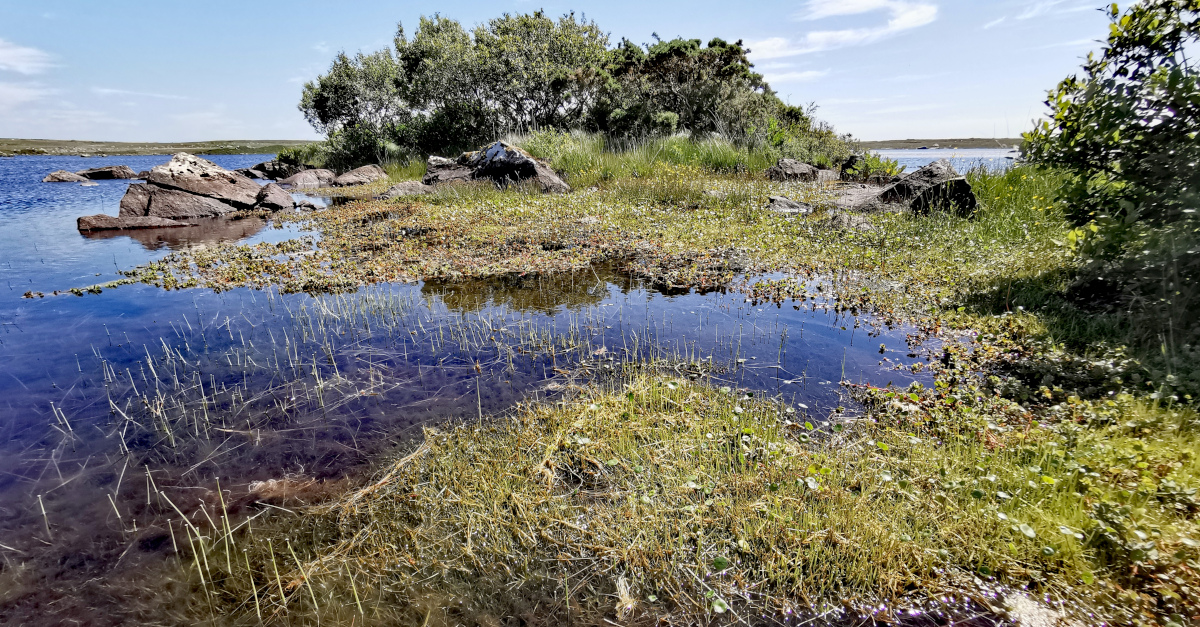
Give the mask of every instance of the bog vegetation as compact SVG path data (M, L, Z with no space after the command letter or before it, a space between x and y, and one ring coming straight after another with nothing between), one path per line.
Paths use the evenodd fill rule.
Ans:
M828 210L828 186L764 181L760 171L784 154L838 164L854 147L801 110L781 104L747 62L742 44L683 40L611 47L596 25L572 17L504 16L468 32L451 19L424 19L410 40L401 28L392 51L338 58L329 72L306 87L302 109L330 138L304 155L337 165L393 158L396 177L420 175L407 157L468 147L505 135L554 164L580 192L554 197L527 188L466 184L394 201L353 199L320 212L292 217L320 231L321 239L177 253L129 273L129 279L173 287L279 286L292 291L344 291L375 282L559 272L605 260L672 287L726 287L739 272L788 271L793 278L741 285L751 301L778 304L819 298L837 310L914 324L914 337L942 341L931 363L933 386L851 388L863 412L822 417L713 379L679 375L684 358L634 360L569 392L556 404L528 404L490 421L433 429L362 488L318 505L286 502L247 527L189 527L184 566L197 592L191 614L212 619L383 624L496 624L513 615L528 623L669 623L754 622L756 616L904 620L903 611L1001 612L1010 596L1028 590L1073 616L1113 623L1180 626L1200 613L1200 422L1193 406L1200 395L1195 304L1197 82L1193 60L1200 6L1193 0L1148 0L1122 13L1114 7L1108 45L1050 96L1053 119L1027 137L1028 165L968 174L981 205L975 216L880 214L849 228ZM813 203L812 215L783 216L762 208L775 193ZM867 156L859 174L896 172L896 164Z

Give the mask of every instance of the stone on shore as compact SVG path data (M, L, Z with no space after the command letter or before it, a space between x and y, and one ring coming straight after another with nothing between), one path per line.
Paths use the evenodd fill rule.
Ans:
M310 169L298 173L277 182L281 185L287 186L297 189L313 189L331 186L337 177L333 171L325 169Z
M813 209L811 205L781 196L771 196L765 209L775 212L788 215L801 215L811 213Z
M90 215L77 218L77 227L79 231L161 228L190 226L190 224L165 218L148 216L132 217L116 217L105 214Z
M431 156L427 163L427 172L422 182L428 185L459 181L488 180L504 185L530 181L544 192L566 193L571 191L571 187L557 175L547 162L537 159L524 150L501 141L477 151L464 153L454 160Z
M375 197L376 200L389 200L402 197L418 195L422 195L433 191L434 186L425 184L419 181L405 181L392 186L381 194Z
M151 169L147 181L159 187L170 188L217 200L240 209L247 209L255 205L260 186L249 178L222 168L211 162L186 153L178 153L166 164L157 166Z
M171 219L210 217L223 215L234 211L235 207L215 199L175 189L159 186L152 183L136 183L130 185L121 201L119 216L123 218L129 218L150 216Z
M792 181L813 182L818 180L820 170L812 165L791 159L783 158L778 161L776 165L767 169L766 175L769 180L780 182Z
M925 214L933 210L953 210L955 214L964 217L973 214L977 207L977 200L969 183L963 176L956 172L948 160L942 159L921 168L882 190L879 195L879 200L885 203L899 203L905 205L914 213Z
M262 177L255 177L273 180L278 180L285 179L309 168L308 166L287 164L276 160L270 160L252 166L248 169L261 173Z
M137 179L139 175L126 165L117 165L115 166L106 166L88 169L77 172L77 174L90 180L105 180L128 179Z
M271 211L290 210L294 208L296 204L290 194L276 183L269 183L260 190L257 198L256 209L263 209Z
M63 170L56 170L42 179L42 182L47 183L67 182L74 183L84 182L88 180L87 178L76 173Z
M354 169L344 173L337 177L333 182L334 186L351 186L367 184L388 177L386 172L380 165L370 164Z

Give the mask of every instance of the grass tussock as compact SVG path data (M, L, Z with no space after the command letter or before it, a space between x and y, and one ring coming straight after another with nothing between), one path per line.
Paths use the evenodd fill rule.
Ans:
M215 554L203 569L210 581L235 588L245 614L252 595L261 610L295 623L352 618L365 624L491 624L512 615L533 623L697 624L763 616L823 615L826 620L897 619L896 609L950 598L943 611L1003 610L1014 591L1030 587L1075 611L1123 623L1142 612L1180 613L1196 609L1191 567L1197 557L1194 493L1179 488L1200 481L1195 413L1158 409L1125 396L1107 404L1065 407L1058 423L1040 424L1015 404L997 397L973 399L957 388L867 391L871 415L817 433L802 411L744 393L633 368L623 383L595 385L567 403L526 406L508 420L426 433L424 445L396 462L365 488L309 513L285 538L255 538L246 564L224 573Z

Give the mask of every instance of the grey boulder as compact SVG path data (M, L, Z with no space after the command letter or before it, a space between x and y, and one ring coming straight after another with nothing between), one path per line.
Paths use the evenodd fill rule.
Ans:
M387 177L387 173L379 165L371 164L354 169L344 173L337 177L333 182L334 186L351 186L367 184Z
M151 183L136 184L131 184L121 202L119 216L123 218L150 217L177 219L220 216L234 211L235 207L215 199L180 190L158 186Z
M813 208L810 204L797 201L781 196L771 196L766 209L775 212L790 215L800 215L812 212Z
M310 169L298 173L277 182L280 184L297 189L314 189L324 187L328 187L332 185L337 176L333 171L325 169Z
M223 168L211 162L186 153L178 153L166 164L160 165L151 169L147 181L160 187L174 189L226 203L240 209L250 208L255 204L261 187L249 178Z
M41 180L45 183L68 182L77 183L89 180L87 178L75 173L63 170L58 170L49 174Z
M79 231L115 230L122 229L141 229L191 226L187 223L159 217L142 216L138 217L116 217L105 214L90 215L77 218L77 227Z
M529 181L545 192L565 193L571 191L570 186L557 175L547 162L539 160L520 148L502 141L498 141L477 151L464 153L454 160L431 156L427 163L427 172L422 182L428 185L457 181L480 180L489 180L502 185L514 184Z
M287 178L307 169L309 169L308 166L294 165L281 162L277 160L270 160L252 166L248 169L261 173L262 176L256 178L263 178L273 180L279 180Z
M117 165L115 166L106 166L88 169L75 173L87 179L92 180L138 179L138 174L126 165Z
M915 213L926 214L933 210L951 210L959 216L969 216L977 209L977 200L969 183L963 176L956 172L948 160L942 159L921 168L883 189L879 195L879 200L884 203L898 203L906 206Z
M259 193L255 207L257 209L263 209L271 211L289 210L295 207L295 201L287 191L275 183L269 183L263 187Z

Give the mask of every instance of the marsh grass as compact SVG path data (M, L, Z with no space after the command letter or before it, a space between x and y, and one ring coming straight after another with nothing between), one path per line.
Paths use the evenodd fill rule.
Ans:
M558 404L529 404L508 418L443 430L427 429L424 444L397 459L366 486L288 523L290 539L246 538L250 565L226 572L211 558L203 572L248 610L251 596L274 616L299 624L354 618L368 624L490 624L509 615L552 623L690 624L819 615L824 621L899 620L903 608L924 607L956 615L973 607L999 613L1015 591L1032 586L1074 615L1097 611L1109 594L1154 583L1130 574L1128 549L1110 542L1140 530L1160 554L1176 553L1177 575L1197 556L1187 513L1152 495L1128 497L1124 485L1140 463L1169 469L1171 480L1193 484L1199 477L1195 415L1188 410L1166 413L1124 397L1118 413L1143 419L1138 425L1103 428L1100 414L1089 427L1037 425L1001 398L972 400L934 389L870 390L875 420L846 420L821 433L785 403L674 376L648 363L626 364L624 376L594 383ZM1108 607L1100 615L1114 621L1132 618L1127 609ZM307 540L298 556L271 547ZM284 560L283 587L275 583L272 563ZM1111 501L1113 514L1099 525L1097 512ZM1086 469L1116 463L1121 467L1094 474ZM1139 434L1150 427L1161 433L1149 441Z

